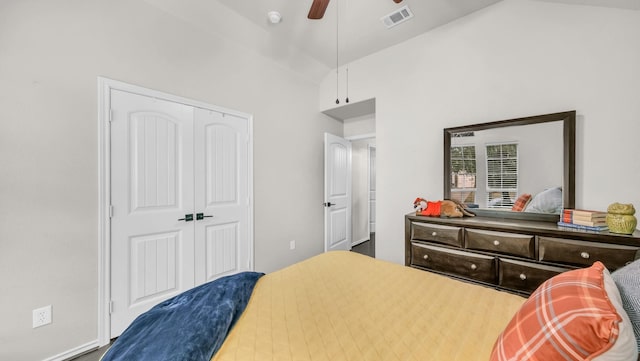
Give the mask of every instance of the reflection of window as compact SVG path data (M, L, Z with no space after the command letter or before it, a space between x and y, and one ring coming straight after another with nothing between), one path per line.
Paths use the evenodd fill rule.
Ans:
M459 201L463 203L475 203L476 189L476 155L475 146L451 146L451 198Z
M492 144L486 146L487 162L487 202L488 208L511 208L517 196L518 190L518 145L515 143L505 143L503 144Z

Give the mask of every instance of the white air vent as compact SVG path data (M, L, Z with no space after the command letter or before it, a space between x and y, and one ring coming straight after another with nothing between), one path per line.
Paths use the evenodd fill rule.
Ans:
M397 10L381 18L381 20L387 28L390 28L412 18L413 14L407 5L405 5Z

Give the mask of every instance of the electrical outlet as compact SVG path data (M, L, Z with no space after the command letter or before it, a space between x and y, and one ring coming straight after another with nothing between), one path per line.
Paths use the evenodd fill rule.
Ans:
M290 243L290 250L294 250L296 247L296 242L295 240L291 240Z
M33 328L40 327L52 323L52 309L51 305L49 305L44 307L32 310L33 322Z

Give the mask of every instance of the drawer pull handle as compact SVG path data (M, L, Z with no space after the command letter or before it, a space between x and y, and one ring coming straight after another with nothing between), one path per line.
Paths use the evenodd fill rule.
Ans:
M423 259L427 260L429 257L426 253L423 257Z
M493 243L495 246L499 246L500 244L501 243L497 240L494 240Z
M519 277L520 279L524 281L525 279L526 281L527 277L524 273L521 273Z
M431 235L435 237L437 234L438 233L434 231L434 233L433 231Z
M474 264L471 264L470 268L473 270L476 270L477 268L478 267Z
M587 252L581 252L581 254L580 254L583 259L588 259L590 258L590 254Z

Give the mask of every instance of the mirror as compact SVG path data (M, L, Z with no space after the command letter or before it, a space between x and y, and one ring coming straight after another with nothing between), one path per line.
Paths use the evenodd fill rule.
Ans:
M575 208L575 111L564 112L470 125L444 129L444 198L458 200L467 205L473 213L480 216L557 222L562 208Z

